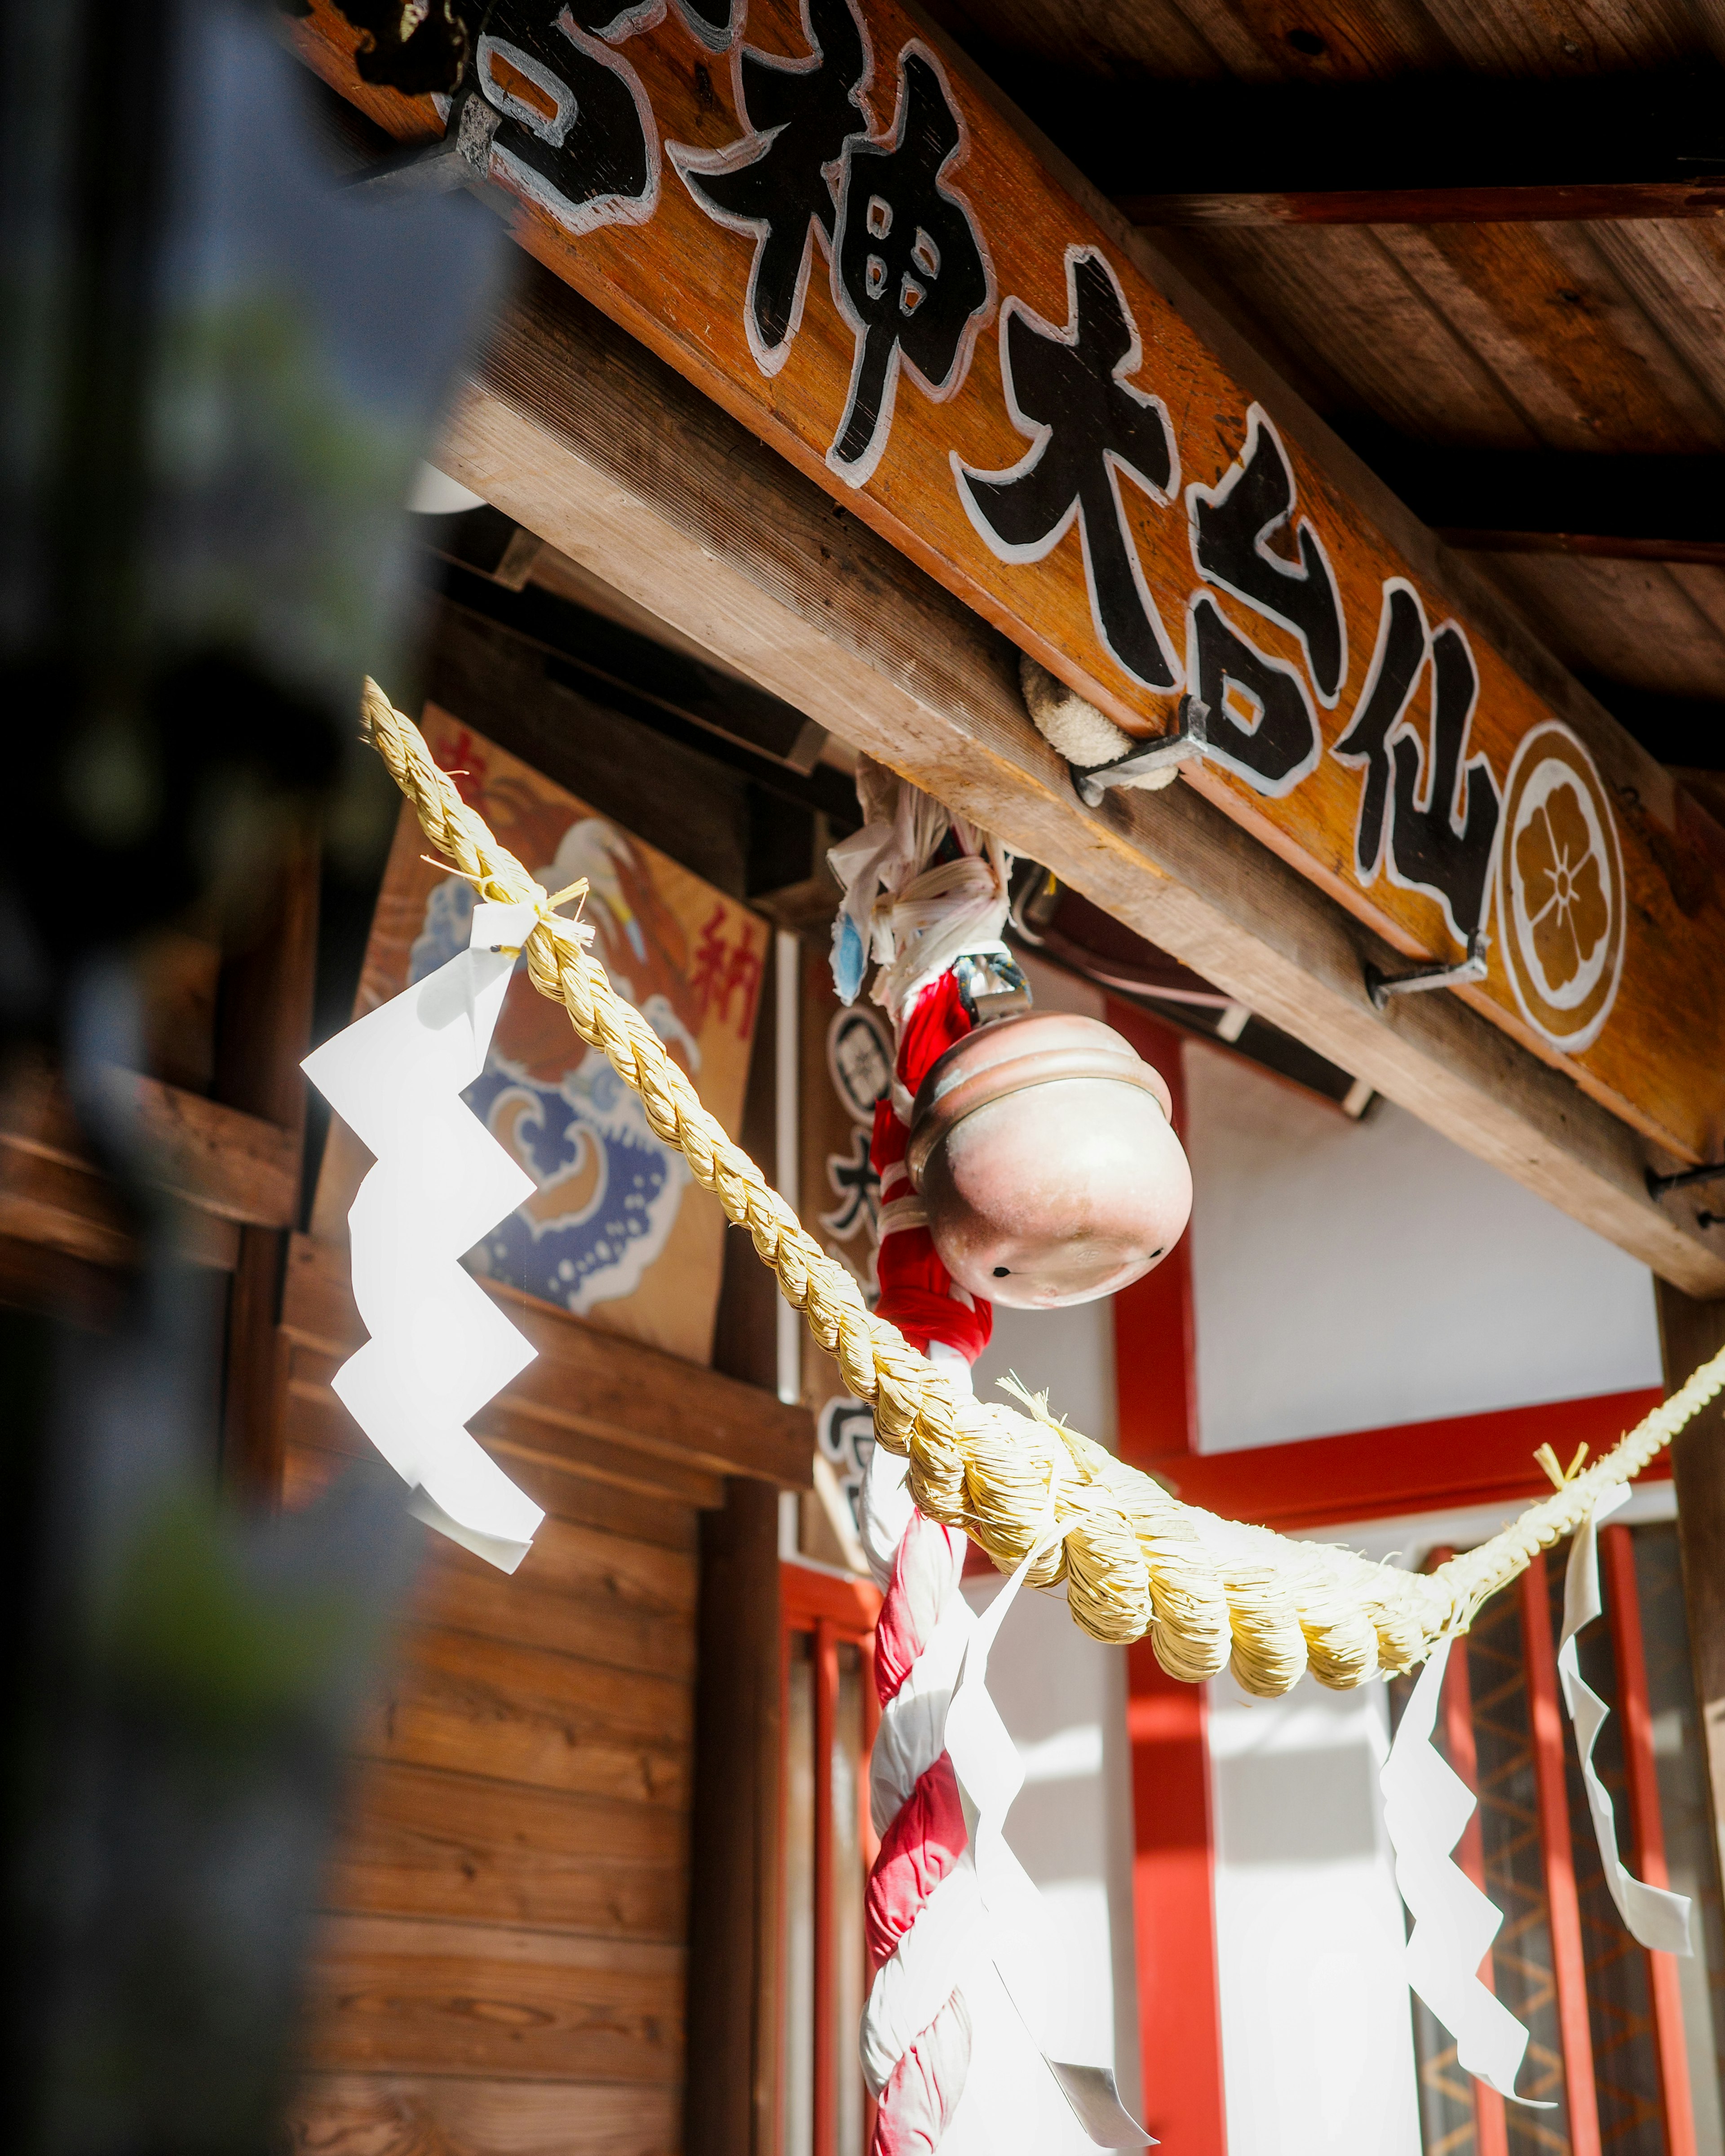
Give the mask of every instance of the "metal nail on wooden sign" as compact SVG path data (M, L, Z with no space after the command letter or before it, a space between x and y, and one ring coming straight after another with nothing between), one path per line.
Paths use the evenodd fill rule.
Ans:
M401 136L455 129L466 156L521 201L518 236L537 257L1133 735L1168 732L1184 695L1205 706L1203 752L1183 774L1404 951L1454 961L1485 938L1486 977L1461 993L1641 1130L1685 1158L1707 1158L1722 1134L1716 1053L1725 1024L1724 863L1716 829L1672 788L1651 799L1612 773L1484 637L1451 615L1332 475L1243 391L1115 237L1103 232L988 98L944 60L922 24L887 0L650 0L634 8L511 0L405 11L315 0L297 32L306 58ZM460 71L453 97L424 97L439 53Z

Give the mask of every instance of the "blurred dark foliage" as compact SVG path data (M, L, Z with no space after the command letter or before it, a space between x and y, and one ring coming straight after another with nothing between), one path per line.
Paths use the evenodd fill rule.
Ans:
M139 1064L139 939L163 922L230 942L267 899L286 834L321 819L329 856L386 801L354 724L360 674L402 681L413 643L411 552L403 509L413 470L497 290L501 228L463 195L377 203L342 192L326 166L267 0L167 0L146 9L5 0L0 12L0 702L8 717L0 882L0 1085L21 1045L54 1063L135 1226L141 1260L102 1314L0 1307L0 1937L10 2011L0 2019L8 2148L59 2156L242 2156L270 2146L291 2057L304 1951L347 1737L423 1538L388 1471L354 1471L315 1507L280 1521L243 1518L216 1496L228 1276L180 1259L140 1132L102 1070ZM427 53L458 17L434 6Z

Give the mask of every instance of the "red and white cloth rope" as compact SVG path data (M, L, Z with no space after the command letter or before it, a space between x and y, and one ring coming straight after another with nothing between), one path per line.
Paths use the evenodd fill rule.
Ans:
M904 1486L905 1463L876 1447L865 1486L863 1537L883 1596L874 1661L882 1712L871 1764L871 1805L880 1847L867 1887L865 1918L872 1978L860 2035L864 2075L878 2102L873 2156L931 2156L946 2138L969 2074L974 2030L965 1973L973 1968L983 1919L956 1777L943 1743L947 1712L974 1620L961 1593L966 1538L917 1513ZM835 937L835 974L842 994L855 994L865 954L880 963L874 994L893 1020L896 1041L892 1094L877 1106L871 1149L881 1201L879 1308L928 1355L963 1381L988 1340L993 1311L951 1280L937 1255L905 1168L911 1104L927 1070L972 1024L950 968L960 956L998 947L1006 911L1009 858L998 844L876 766L858 774L866 827L833 855L847 896Z

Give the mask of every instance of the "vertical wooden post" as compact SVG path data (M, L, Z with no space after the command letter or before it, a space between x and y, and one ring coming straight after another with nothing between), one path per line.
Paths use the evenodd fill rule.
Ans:
M1702 1732L1712 1819L1714 1860L1718 1862L1722 1828L1725 1828L1725 1399L1719 1399L1695 1418L1672 1445L1672 1467L1677 1503L1677 1526L1692 1668ZM1661 1281L1656 1284L1666 1388L1669 1394L1725 1342L1725 1300L1699 1303Z
M836 1637L829 1620L818 1619L814 1638L814 1984L813 2146L815 2156L835 2156L837 2130L834 1900L834 1780L838 1681Z
M1445 1672L1441 1709L1445 1753L1449 1765L1476 1799L1476 1806L1455 1849L1454 1861L1476 1888L1486 1892L1482 1825L1477 1806L1479 1790L1477 1748L1472 1717L1470 1674L1465 1637L1454 1644ZM1476 2078L1471 2082L1476 2127L1476 2156L1507 2156L1507 2128L1505 2101L1497 2092ZM1477 1974L1486 1989L1495 1990L1495 1976L1489 1949ZM1447 1548L1433 1552L1429 1562L1435 1568L1455 1553Z
M213 1095L220 1101L299 1133L303 1127L305 1094L300 1062L310 1048L316 961L320 850L313 831L301 825L285 848L274 901L255 942L223 963L218 979ZM223 1413L222 1476L225 1485L249 1502L272 1507L279 1499L282 1473L281 1352L277 1327L287 1236L283 1231L249 1226L241 1229L239 1256L230 1289Z
M1147 1638L1127 1648L1128 1740L1131 1745L1134 1833L1133 1888L1137 2003L1146 2123L1167 2146L1216 2152L1227 2146L1214 1894L1214 1831L1204 1686L1172 1680L1159 1666ZM1178 1475L1178 1459L1198 1450L1195 1342L1189 1238L1183 1238L1162 1265L1113 1300L1120 1455ZM1110 1002L1106 1016L1162 1074L1171 1089L1175 1129L1185 1135L1186 1113L1181 1037L1131 1006Z
M702 1515L691 1861L687 2057L690 2062L683 2146L687 2156L770 2156L777 2144L782 1684L777 1490L739 1477L728 1482L723 1510Z
M1601 2156L1579 1902L1572 1852L1566 1780L1565 1732L1558 1695L1548 1577L1543 1553L1536 1553L1519 1584L1529 1721L1533 1759L1572 2156Z
M1650 1886L1664 1888L1668 1883L1632 1536L1626 1527L1608 1525L1600 1536L1606 1606L1617 1678L1619 1717L1628 1789L1632 1861L1637 1876ZM1696 2138L1690 2092L1679 1972L1671 1954L1649 1952L1646 1959L1665 2122L1667 2156L1696 2156Z

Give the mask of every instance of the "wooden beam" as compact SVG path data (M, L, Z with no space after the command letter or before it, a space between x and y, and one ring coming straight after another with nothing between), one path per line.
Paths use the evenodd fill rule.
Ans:
M1363 987L1366 963L1395 968L1399 954L1192 788L1110 797L1100 813L1081 807L1064 765L1030 725L1017 684L1018 652L998 633L565 286L536 271L503 321L438 450L440 466L740 670L985 825L1239 1000L1693 1293L1725 1293L1725 1237L1701 1232L1686 1201L1651 1202L1644 1182L1652 1149L1625 1124L1454 994L1404 997L1380 1016ZM1643 798L1674 814L1670 778L1645 757L1635 767ZM1534 647L1527 655L1580 716L1602 714ZM1481 585L1476 610L1498 613L1504 642L1527 639ZM1472 579L1425 536L1427 562L1471 585Z
M1474 550L1570 552L1605 558L1664 559L1715 563L1725 559L1725 456L1512 450L1411 440L1378 422L1344 422L1340 430L1351 446L1414 511L1454 546Z
M1554 222L1616 222L1717 218L1725 214L1725 182L1686 178L1573 184L1358 188L1307 192L1142 193L1115 197L1116 208L1135 224L1145 227L1263 227L1298 224L1369 226Z
M1717 1138L1717 1077L1706 1044L1725 1024L1725 905L1711 895L1693 909L1656 772L1496 603L1470 582L1076 168L906 0L863 0L805 18L793 0L755 0L736 65L691 72L685 23L673 12L629 22L608 63L633 93L599 167L596 118L577 141L536 135L499 71L505 49L482 40L453 107L475 173L515 199L514 230L527 250L886 541L1135 737L1159 738L1202 704L1181 778L1405 955L1470 965L1462 998L1679 1158L1699 1160ZM353 22L329 0L311 0L295 34L309 60L408 140L439 124L426 97L378 100L360 77ZM1652 141L1693 157L1718 140L1717 100L1686 79L1671 84ZM760 115L787 97L829 101L832 157L798 167L809 145ZM1431 136L1453 146L1466 95L1456 82L1428 86ZM1127 85L1134 138L1165 155L1157 93ZM1606 100L1614 146L1635 139L1640 89L1618 85ZM583 110L576 63L553 41L535 63ZM1213 151L1242 140L1232 97L1224 97ZM776 245L737 203L768 201ZM1466 766L1465 802L1431 788ZM1301 559L1274 554L1267 536L1284 528ZM1080 113L1096 147L1096 100Z
M1293 1533L1352 1522L1499 1505L1513 1511L1545 1493L1549 1486L1533 1455L1545 1443L1566 1460L1584 1440L1594 1457L1607 1450L1659 1402L1658 1389L1645 1389L1210 1454L1170 1450L1160 1456L1127 1455L1167 1478L1183 1499L1222 1515ZM1644 1472L1643 1482L1664 1480L1671 1473L1668 1454L1661 1454Z
M1540 80L1452 71L1353 80L1158 81L1125 76L1109 80L1034 61L954 25L961 43L1040 128L1135 221L1148 223L1420 223L1717 216L1725 204L1725 74L1706 61L1664 71L1576 74Z
M711 1474L754 1476L786 1488L808 1488L812 1483L813 1427L807 1410L781 1403L771 1394L574 1318L503 1286L486 1286L538 1351L537 1358L497 1399L513 1421L567 1425L606 1441ZM300 1234L292 1239L283 1303L282 1327L290 1340L337 1354L352 1352L366 1337L352 1301L346 1250Z

